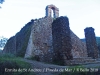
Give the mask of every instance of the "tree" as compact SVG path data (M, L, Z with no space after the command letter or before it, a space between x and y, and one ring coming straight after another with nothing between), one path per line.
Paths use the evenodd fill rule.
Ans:
M0 4L3 4L4 0L0 0ZM0 7L1 9L1 5Z
M0 37L0 50L4 50L3 49L8 39L4 37Z
M1 5L4 1L5 0L0 0Z

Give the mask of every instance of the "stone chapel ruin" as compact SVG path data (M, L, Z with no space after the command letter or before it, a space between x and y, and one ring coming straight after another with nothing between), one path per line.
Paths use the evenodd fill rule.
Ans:
M62 65L77 64L78 64L94 62L98 57L98 50L97 46L96 41L94 30L92 27L87 28L83 31L85 31L86 43L82 42L74 33L70 28L69 23L69 19L67 17L61 16L59 18L59 10L56 6L52 5L48 5L47 7L46 5L46 15L45 17L33 20L25 25L21 30L20 32L19 32L14 36L10 38L7 42L7 43L4 48L3 53L12 53L18 56L23 56L25 58L30 58L32 57L37 58L38 61L49 62L59 62L61 66ZM54 15L53 18L51 17L51 10L53 10L53 13ZM54 20L52 19L54 18L55 18Z

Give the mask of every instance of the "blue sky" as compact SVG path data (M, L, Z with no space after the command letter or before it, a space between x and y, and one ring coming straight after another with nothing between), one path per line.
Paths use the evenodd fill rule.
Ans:
M20 31L21 28L32 19L36 19L37 17L37 19L45 16L45 7L48 5L53 4L57 7L59 8L59 16L68 16L70 24L70 27L73 32L80 38L84 38L84 29L87 27L91 27L95 28L95 32L96 36L100 36L100 0L5 0L5 2L1 5L2 7L0 10L0 36L3 36L9 38L14 35L19 31Z

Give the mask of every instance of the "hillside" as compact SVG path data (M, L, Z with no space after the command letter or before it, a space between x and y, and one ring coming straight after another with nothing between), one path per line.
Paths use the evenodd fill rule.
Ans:
M99 47L100 45L100 37L96 37L96 40Z
M0 52L1 54L2 50L0 50Z
M22 58L14 56L13 54L0 54L0 75L36 75L33 73L31 74L31 72L25 72L25 69L31 68L31 67L30 63L28 63L22 60Z
M97 45L100 45L100 37L96 37ZM82 39L81 40L81 41L86 42L84 38Z
M100 37L96 37L96 40L99 51L99 55L100 53ZM85 39L80 39L84 42L86 42Z

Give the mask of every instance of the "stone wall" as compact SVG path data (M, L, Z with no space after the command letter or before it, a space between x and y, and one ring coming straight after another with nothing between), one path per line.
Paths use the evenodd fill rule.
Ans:
M86 40L86 44L79 39L70 29L69 23L69 19L66 17L62 17L64 16L59 17L59 10L56 6L52 5L48 5L46 8L46 17L41 18L33 20L25 25L17 34L9 39L6 44L4 48L3 53L12 53L18 56L21 56L27 58L34 58L38 60L39 61L49 62L53 62L53 61L62 65L69 64L79 61L83 63L85 62L84 59L86 59L89 55L89 57L97 58L98 56L98 52L96 42L94 30L93 28L86 28L85 31ZM53 10L54 18L51 17L51 9ZM89 60L92 58L89 58L88 58L86 62ZM90 60L92 61L94 61L95 60ZM86 47L87 44L87 49ZM87 55L88 53L88 56Z
M16 54L16 37L14 36L10 38L7 42L3 50L3 53L9 53Z
M31 20L31 22L27 23L17 34L9 39L6 44L4 48L3 53L12 53L18 56L20 56L24 57L26 51L27 45L29 39L31 28L32 24L33 26L34 20Z
M53 21L52 26L52 30L53 44L54 56L54 60L52 61L57 62L62 62L61 65L64 65L65 61L63 60L72 60L73 58L71 52L72 47L70 33L69 21L67 17L61 17L57 18L57 19Z
M57 18L57 19L53 21L52 27L52 31L53 43L54 56L54 60L60 62L58 61L63 61L61 62L65 63L67 62L63 60L73 60L73 58L86 58L87 57L87 53L86 44L79 39L70 29L69 25L69 21L67 17L61 17Z
M87 57L87 52L86 43L82 42L79 37L77 37L71 30L70 32L71 40L72 48L72 52L73 58L82 58Z
M17 34L9 39L6 44L4 48L3 53L12 53L18 56L21 56L27 58L33 58L39 61L50 62L55 62L61 64L59 65L64 65L73 63L74 65L74 62L79 63L79 62L82 63L89 61L93 61L95 60L90 60L92 56L92 58L98 58L98 51L95 36L94 29L91 27L84 30L85 31L86 43L82 42L70 29L69 23L69 19L66 17L62 17L64 16L59 17L59 9L54 5L48 5L45 10L46 10L46 15L45 17L33 20L25 25ZM52 15L51 10L53 10L53 15L54 17L52 19L51 13ZM89 55L89 59L88 57Z
M51 56L52 52L52 25L51 24L53 20L51 17L43 17L45 18L41 18L35 21L33 27L32 25L31 33L27 48L25 56L25 58L33 57L37 56L39 59L39 61L44 61L51 62L52 58L52 54Z
M95 28L89 27L84 29L85 33L86 41L87 48L88 56L94 58L98 58L98 49L96 41L95 32L94 34L94 29Z
M52 62L53 58L56 58L58 60L62 59L63 60L72 60L73 58L86 57L87 57L86 45L70 30L69 23L68 19L65 17L60 17L54 20L50 17L45 17L38 19L33 21L33 20L27 24L21 29L21 31L16 34L16 35L9 39L4 49L5 54L6 53L9 52L15 54L19 56L24 56L25 54L25 58L36 57L40 58L39 59L39 61L43 61ZM52 39L53 36L53 41Z
M30 57L36 58L34 57L38 58L38 61L52 62L53 61L61 62L61 64L65 64L66 62L66 60L73 60L75 58L85 58L87 57L87 53L86 44L81 41L70 29L69 25L69 21L67 17L59 17L54 20L53 19L52 17L44 17L42 18L33 20L27 24L21 29L21 31L16 34L16 35L9 39L4 49L5 54L6 53L11 52L9 53L13 53L19 56L24 56L26 58L32 58Z

